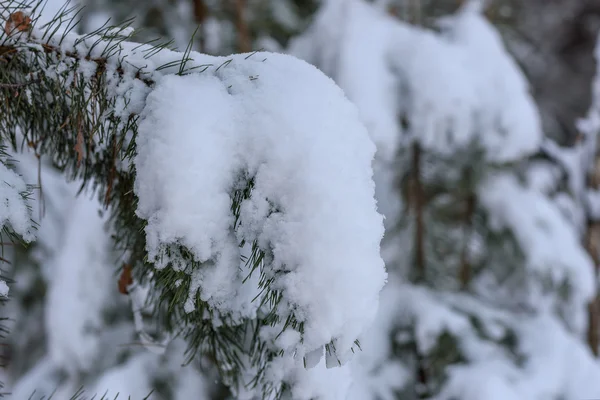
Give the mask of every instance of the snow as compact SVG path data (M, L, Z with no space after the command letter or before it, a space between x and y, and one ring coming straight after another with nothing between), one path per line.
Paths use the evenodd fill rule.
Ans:
M582 335L587 323L586 306L595 289L592 261L581 244L583 207L593 217L600 214L600 195L586 187L585 175L592 167L600 121L597 98L580 128L586 140L568 151L544 140L539 116L524 76L506 51L496 30L470 5L440 22L440 32L410 26L385 15L386 1L332 0L324 2L310 29L293 41L289 51L317 65L340 85L344 93L314 68L287 56L265 53L218 58L192 53L189 67L207 66L184 76L173 76L177 66L156 72L156 67L180 59L179 53L165 51L146 60L148 47L122 43L129 60L123 66L123 76L108 82L117 115L142 114L137 140L135 193L139 198L138 216L147 220L147 251L157 267L186 271L193 281L185 309L192 312L196 295L217 312L238 322L258 317L259 272L242 284L249 271L240 256L249 256L249 243L255 240L268 255L260 273L275 279L271 287L283 294L276 312L283 322L292 311L305 330L264 327L260 334L272 350L284 350L266 369L267 380L289 384L292 398L328 400L394 400L414 382L413 364L397 353L396 344L409 338L424 356L435 349L440 335L450 333L466 362L444 367L447 378L435 400L590 398L600 395L600 367L587 348ZM486 213L486 230L511 233L524 256L498 260L499 269L519 270L517 288L490 285L482 278L473 292L450 293L432 285L410 285L404 274L411 266L411 231L398 233L401 203L396 180L407 166L398 161L397 152L417 140L428 154L456 157L457 151L475 142L486 151L485 166L496 171L483 174L477 190L478 212ZM99 358L102 305L110 303L101 287L111 284L98 251L106 244L101 218L92 217L94 205L83 200L64 206L72 214L63 231L44 228L39 232L46 248L56 248L57 254L41 267L49 285L46 309L49 353L24 379L19 394L38 384L49 386L59 369L72 364L71 378ZM168 336L156 354L135 352L120 366L106 364L90 389L144 397L163 368L158 358L175 365L173 342ZM163 367L176 383L175 398L195 397L209 385L193 370L179 371L171 365ZM233 230L231 192L244 187L249 177L254 178L252 196L241 204L241 225ZM144 287L133 285L130 293L136 329L143 345L151 345L139 310ZM207 47L218 53L229 27L212 18L206 22ZM561 173L548 162L531 162L526 158L540 150L557 159L568 174L569 193L559 193ZM549 277L555 287L567 280L573 286L568 300L543 287L541 277ZM384 228L380 212L387 217L384 256L391 278L377 300L387 276L379 251ZM276 1L277 15L291 26L298 24L290 10ZM77 44L69 37L63 47L85 53L96 37ZM191 268L175 249L183 245L201 265ZM360 337L362 351L350 362L350 347ZM156 83L153 88L132 76L145 64L142 76ZM490 246L481 235L473 235L481 252ZM93 74L94 63L82 63L79 72ZM250 389L236 394L240 400L257 395ZM115 63L107 63L108 76L115 76ZM501 342L512 331L515 344ZM511 307L523 297L527 308ZM338 350L333 354L324 348L332 342ZM117 329L109 326L112 337L122 337ZM405 117L409 125L401 127L398 117ZM257 372L249 367L243 379Z
M102 376L90 393L95 393L101 396L104 395L108 398L114 398L118 395L119 397L140 399L144 398L153 391L153 387L148 370L155 362L155 355L150 353L142 353L133 357L123 365L112 368L110 371Z
M536 281L540 281L540 277L549 277L554 285L558 286L566 280L571 284L575 303L582 306L595 294L595 288L593 272L594 268L592 260L581 244L578 233L547 196L538 190L521 185L514 175L498 174L483 185L479 191L479 197L482 204L488 211L492 228L497 231L508 229L513 232L520 246L525 252L528 273L534 275ZM578 315L580 321L577 325L581 326L585 315ZM532 298L535 293L530 293Z
M393 37L392 30L396 24L392 18L380 12L362 1L348 0L350 1L326 1L323 5L310 29L291 42L288 52L316 65L327 74L333 77L338 85L343 88L348 98L356 104L363 120L378 149L378 156L385 161L393 158L397 149L398 127L396 112L398 108L398 86L388 58Z
M292 53L318 65L338 83L358 106L362 117L378 147L378 154L384 161L395 155L398 144L398 114L400 110L408 115L411 133L428 148L445 153L476 140L487 150L490 160L501 162L515 160L536 150L542 141L540 119L535 104L528 92L528 84L514 61L509 57L497 32L473 7L465 7L459 13L440 22L442 34L436 33L393 20L382 11L360 0L328 1L309 31L293 42L290 49Z
M7 284L4 280L0 280L0 296L5 297L7 297L9 292L9 288Z
M402 304L401 297L406 293L409 297L411 293L398 290L398 282L394 280L388 283L381 293L378 313L375 321L360 339L362 350L350 364L353 382L349 392L348 400L369 400L374 399L394 400L396 392L400 390L410 379L411 372L402 361L390 357L393 344L391 336L398 323L397 316L407 312L406 306Z
M538 149L542 139L540 119L534 102L528 92L528 86L522 74L505 49L497 31L480 15L467 7L456 14L441 21L442 34L437 34L408 26L399 25L397 47L393 61L406 87L407 95L405 109L410 125L410 130L426 148L445 154L475 141L485 149L489 160L495 162L507 162L518 159Z
M2 163L0 163L0 227L7 228L12 228L26 242L30 242L35 239L35 231L32 225L31 214L23 195L28 192L27 186L21 177L15 172Z
M85 391L84 399L90 399L95 393L97 398L108 391L111 399L120 391L119 398L143 398L152 390L156 377L168 375L177 399L187 399L191 390L198 399L203 399L203 380L196 367L182 367L185 344L173 343L168 355L160 357L138 345L133 321L121 318L131 313L127 306L129 299L117 292L116 257L112 257L110 232L106 228L106 217L99 214L103 206L86 191L76 198L79 182L66 183L63 174L42 161L41 178L44 185L44 205L46 212L39 226L35 251L32 255L33 262L18 264L16 281L8 307L18 306L24 291L31 285L25 277L39 273L47 286L45 291L36 291L41 311L38 315L36 307L27 309L27 317L40 320L13 331L9 338L18 344L23 337L34 337L36 348L25 348L26 354L16 353L15 358L26 357L33 366L15 381L14 371L9 371L7 390L17 398L28 398L35 391L34 399L53 394L57 398L70 398L83 384ZM18 161L17 166L25 181L37 181L38 160L29 152L12 156ZM34 219L39 215L39 197L31 200ZM43 359L34 359L40 352L37 346L41 342ZM106 316L117 319L117 323L106 321ZM169 361L169 365L159 365L162 360ZM16 314L17 319L23 319L24 314ZM39 262L40 268L32 266Z
M349 400L396 399L397 393L411 377L412 372L398 360L390 357L389 348L392 343L389 337L396 327L410 325L415 331L414 339L424 355L433 338L444 332L451 332L467 361L447 367L448 380L433 400L459 399L472 400L489 399L510 400L556 398L575 399L598 397L600 386L593 377L600 373L600 366L579 338L566 329L560 321L548 313L530 314L526 312L516 313L500 310L494 305L485 303L468 295L445 292L393 282L394 286L387 286L382 293L380 313L375 323L362 341L363 351L352 365L353 384L350 390ZM500 344L505 334L510 330L516 334L515 348L510 349ZM477 318L485 335L475 329L468 318Z
M493 359L480 356L470 364L451 368L449 381L445 388L435 399L440 400L456 397L467 400L488 399L509 400L555 398L560 397L568 399L596 398L600 392L600 386L595 378L600 372L600 367L585 347L554 318L548 315L542 315L534 318L523 318L510 320L517 332L521 344L519 350L527 360L523 366L512 365L507 359L493 361Z
M244 55L232 57L228 65L197 74L163 77L147 99L137 141L135 192L139 198L138 215L149 222L146 231L148 256L161 268L185 269L179 255L169 256L165 250L175 245L184 245L203 266L191 273L193 278L191 299L198 287L200 297L221 313L236 315L236 310L256 310L249 304L259 288L242 299L238 292L243 276L239 269L239 242L256 240L272 259L262 272L275 279L272 288L281 292L283 299L277 311L283 322L292 309L299 322L304 322L303 342L294 343L300 354L314 350L334 340L340 358L348 352L356 338L373 318L386 274L379 253L379 243L383 234L382 217L376 211L371 164L375 149L353 106L338 87L315 68L290 56L260 53L249 58ZM246 173L255 178L252 197L241 205L241 228L234 234L230 195Z
M29 191L29 190L22 177L5 165L4 160L0 165L0 229L12 230L17 234L26 242L32 242L35 238L35 229L33 222L29 205L24 197ZM6 282L0 279L0 297L7 297L9 293L9 288Z
M467 357L467 364L446 367L449 377L436 399L488 399L561 398L570 399L598 397L600 389L594 382L600 371L598 364L587 350L582 334L587 324L587 302L595 290L592 262L582 245L579 214L569 194L558 194L561 176L558 169L550 164L525 162L525 158L541 150L553 151L544 139L537 108L530 94L525 78L504 47L498 33L472 6L465 6L455 15L440 22L440 32L415 27L389 18L383 11L385 2L379 2L379 8L358 0L326 1L309 29L293 42L291 52L314 63L335 80L358 106L360 114L377 146L376 174L378 205L386 217L386 238L382 252L391 276L382 294L380 308L375 322L360 340L363 351L350 364L353 382L350 399L396 399L403 389L411 390L414 365L393 350L391 340L401 326L408 327L420 350L426 353L434 347L440 334L448 332L459 341L461 353ZM486 151L486 163L502 171L483 175L477 196L483 210L492 220L489 229L512 233L525 257L524 265L515 265L512 257L500 262L500 269L524 269L526 278L516 292L534 306L523 309L505 307L505 301L513 302L515 291L495 286L484 296L479 292L463 295L445 293L439 289L412 285L405 282L403 273L412 266L406 252L411 250L408 238L399 231L399 207L394 186L405 165L392 161L399 150L417 140L429 154L454 157L457 150L474 142ZM566 280L573 286L567 301L541 287L542 276L549 277L556 287ZM526 367L519 365L510 349L499 341L508 330L516 332L516 345L526 361ZM565 156L561 151L562 168L575 170L581 178L580 153ZM482 338L470 319L473 314L480 318L488 339ZM405 115L409 125L403 128L395 125L399 115ZM568 180L572 187L584 188L585 180ZM525 181L517 178L517 170L525 176ZM556 308L562 308L564 312L557 316ZM581 369L568 367L582 364ZM570 194L580 197L575 189Z
M72 218L64 233L62 246L57 248L58 256L49 262L52 274L46 302L46 325L48 329L48 339L49 353L55 363L67 369L86 370L90 368L99 351L98 341L99 331L103 325L103 311L109 301L107 288L114 285L113 271L111 267L112 260L107 259L111 245L109 238L105 233L105 220L98 216L99 204L95 199L90 199L88 194L82 194L71 207Z
M179 53L165 51L154 57L144 57L150 47L121 43L128 60L116 74L117 62L106 63L109 95L115 100L111 113L117 118L142 113L137 143L135 194L139 197L138 215L148 221L146 232L149 257L161 268L183 269L191 275L193 285L185 309L191 312L196 294L209 304L215 312L239 319L254 319L257 314L258 275L241 285L248 272L239 258L248 251L238 243L256 241L268 255L260 273L274 280L270 288L283 294L276 311L282 322L291 315L304 324L271 345L285 348L289 368L285 377L299 381L321 381L321 393L327 393L327 380L314 372L304 372L303 354L322 354L325 345L336 346L335 354L329 352L323 364L313 356L309 363L319 370L349 360L354 341L375 317L379 293L387 276L379 253L384 221L376 208L371 165L376 150L354 106L345 97L342 91L316 68L289 56L263 53L217 58L193 53L189 67L207 66L206 71L180 76L168 75L177 71L178 65L157 72L156 68L181 58ZM93 235L87 231L99 232L100 221L95 221L77 235L76 223L67 224L64 241L55 239L59 256L43 267L49 283L46 311L50 357L56 368L67 367L71 376L88 369L96 357L100 310L107 292L90 288L92 282L103 288L105 279L97 275L103 262L89 242ZM253 195L241 205L241 226L234 232L230 198L234 189L243 187L245 174L254 177ZM97 36L78 41L77 35L67 35L60 46L62 52L72 51L96 57L102 54L102 45L94 47ZM174 252L168 257L165 250L184 245L202 267L191 270ZM94 62L82 62L77 71L87 78L94 73ZM299 383L294 390L311 394L316 388ZM84 220L91 218L89 211L75 207L73 211ZM154 82L151 86L135 78L137 74ZM54 78L60 71L49 69L47 75ZM340 392L349 384L341 378ZM94 263L88 276L83 268ZM75 78L72 73L65 78L67 84ZM102 247L106 235L94 245ZM89 289L89 299L80 294ZM71 329L65 335L61 324ZM127 168L126 161L116 167ZM49 45L59 45L55 38Z
M36 365L26 372L13 387L9 386L10 394L15 398L30 399L33 392L41 397L45 394L51 394L56 388L56 384L57 374L53 364L49 357L46 357L37 361Z

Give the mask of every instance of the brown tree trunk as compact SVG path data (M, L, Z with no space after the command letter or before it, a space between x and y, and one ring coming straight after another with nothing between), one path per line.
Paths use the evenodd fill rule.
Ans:
M425 202L421 178L421 149L419 144L415 142L413 149L413 175L411 181L411 201L414 206L415 217L416 221L415 232L415 264L416 272L415 276L417 282L425 279L426 273L425 242L424 210Z
M472 222L476 204L476 197L474 193L472 193L467 197L465 210L464 231L464 241L461 253L461 261L459 273L459 279L462 289L467 290L472 276L471 265L468 258L469 254L469 246L472 230Z
M590 349L595 356L598 356L599 352L600 339L599 324L600 323L599 314L600 296L597 295L592 299L588 305L588 326L587 339ZM600 265L599 253L600 239L600 223L589 222L586 234L585 246L593 261L595 266L594 281L597 282L598 276L598 269Z
M200 31L199 44L199 51L204 53L205 49L205 39L204 30L202 24L206 19L208 15L208 8L204 2L204 0L193 0L193 7L194 19L197 24L201 25L199 31Z
M242 53L251 52L251 43L250 34L245 14L246 10L246 0L235 0L235 6L236 26L238 37L238 51Z

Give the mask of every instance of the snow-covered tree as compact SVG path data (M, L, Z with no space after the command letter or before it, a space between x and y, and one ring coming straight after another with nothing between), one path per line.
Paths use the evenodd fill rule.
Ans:
M44 357L25 367L24 390L38 385L45 395L58 380L62 397L82 384L100 394L108 384L111 395L121 380L121 392L135 390L134 397L162 382L166 398L183 389L185 376L170 377L183 354L177 343L186 343L189 360L207 357L237 398L303 398L343 396L350 382L324 369L344 364L359 347L357 338L374 318L386 273L378 250L383 231L382 217L376 210L371 164L375 149L354 107L335 84L315 68L292 57L269 53L252 53L220 58L193 52L175 52L160 46L127 42L133 32L128 27L104 28L82 36L70 32L74 20L61 14L43 25L38 21L39 3L24 9L19 2L7 2L1 13L6 25L0 40L0 87L5 111L0 117L1 139L15 151L30 147L41 166L51 181L65 175L100 200L106 209L99 217L96 203L83 196L66 205L56 182L42 198L58 218L73 214L64 226L45 231L35 260L44 259L44 247L57 248L52 261L44 260L45 305L35 307L43 314L46 336ZM139 343L160 353L170 344L169 354L159 358L147 353L124 354L128 349L105 349L132 338L131 326L119 323L129 300ZM119 298L109 285L112 272L123 263L119 289L129 295L128 301ZM117 247L112 249L102 232L105 222ZM98 377L98 371L121 362L121 366ZM66 198L77 187L62 185ZM25 278L23 291L37 290ZM34 276L36 265L25 268Z
M29 217L39 224L36 241L25 250L17 246L12 255L10 316L23 316L12 327L12 361L6 377L17 399L36 393L68 399L82 385L87 394L126 395L166 399L280 398L329 400L408 399L579 399L599 396L597 285L598 235L595 168L598 98L579 127L580 139L574 147L560 147L546 136L557 137L556 121L574 113L568 96L556 98L559 85L530 89L521 66L539 87L546 53L530 62L529 48L548 32L541 28L528 43L518 29L532 25L531 5L511 0L489 0L484 10L475 2L447 0L405 0L85 1L81 26L68 25L76 9L56 19L34 9L31 22L7 6L2 17L12 25L0 39L0 90L9 111L0 117L0 133L24 182L40 185L31 194ZM358 109L357 114L338 89L312 68L284 56L266 53L211 57L260 48L291 53L317 66L337 83ZM382 228L372 195L386 223L382 251L389 276L376 317L377 294L386 277L377 251ZM155 42L141 46L128 41L149 41L158 36L185 51L175 52ZM136 29L103 27L109 17ZM553 15L563 9L557 2L540 14Z
M352 366L356 381L352 399L396 399L419 398L462 399L584 398L600 394L594 378L600 371L584 340L588 322L588 303L595 294L594 264L583 246L578 223L568 212L567 204L574 194L563 182L562 165L548 152L538 111L522 73L505 49L499 34L483 17L477 2L467 2L455 15L437 20L436 31L407 24L389 13L385 7L359 0L327 1L308 31L292 43L291 52L313 63L335 79L356 104L378 147L376 167L378 202L387 219L383 251L390 278L384 292L376 324L362 342L364 351Z

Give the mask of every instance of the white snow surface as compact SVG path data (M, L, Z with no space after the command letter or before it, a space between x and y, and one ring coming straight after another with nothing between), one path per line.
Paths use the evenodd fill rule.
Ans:
M292 43L290 52L318 65L339 84L360 109L361 115L378 147L378 156L385 160L395 154L399 141L397 122L399 113L405 113L410 125L410 135L431 150L448 153L475 140L487 151L490 160L500 162L515 160L536 150L541 143L542 135L540 118L523 74L509 55L494 27L481 16L476 7L465 7L456 14L439 22L443 32L437 33L394 20L383 11L361 0L332 0L326 2L311 28Z
M255 240L273 256L264 273L276 277L272 287L282 292L283 300L278 311L283 321L293 309L297 320L304 323L303 344L297 336L295 345L301 354L318 348L335 339L339 355L348 352L353 342L374 317L386 273L378 250L383 231L382 217L376 210L371 163L376 150L355 108L333 82L314 67L291 56L268 53L232 56L230 63L196 74L162 77L147 99L137 141L135 192L140 198L137 214L149 222L146 230L148 255L161 269L170 262L175 269L185 268L177 257L166 257L165 248L176 243L186 246L197 261L207 263L193 273L192 289L199 288L201 298L220 312L236 315L242 309L250 319L255 308L250 302L255 292L240 297L241 280L245 277L239 270L240 239ZM241 228L234 234L230 195L244 173L255 178L252 197L241 205Z
M344 90L347 96L358 106L360 114L377 147L378 157L384 160L391 160L395 155L399 138L397 117L398 103L398 84L389 60L390 50L395 37L393 30L397 24L393 19L363 1L350 0L338 1L324 1L310 29L291 41L289 52L319 67L324 72L333 78Z
M528 85L522 73L507 52L496 29L471 7L465 7L456 14L441 21L442 34L438 34L405 25L398 25L398 39L392 61L405 85L406 101L405 109L410 123L410 130L426 148L444 153L450 152L475 140L484 148L489 161L506 162L518 159L538 149L542 139L541 123L537 108L529 92Z
M139 353L130 358L126 363L112 368L100 378L93 389L90 393L104 395L108 398L119 398L125 394L128 398L142 399L149 395L153 390L153 384L149 370L154 367L156 355L149 353Z
M29 242L35 239L35 231L33 227L31 212L26 201L22 195L29 190L21 177L14 171L10 169L4 164L0 163L0 227L5 227L12 228L15 232L21 236L24 241Z
M106 220L97 214L101 206L97 200L89 198L90 193L85 193L73 200L70 211L71 217L66 226L62 242L56 249L57 255L51 260L47 261L51 274L47 295L45 314L46 319L48 350L52 359L56 364L72 372L87 370L92 367L100 352L99 337L104 324L103 319L103 310L111 303L108 290L115 287L114 267L113 262L107 255L111 254L111 242L105 228Z

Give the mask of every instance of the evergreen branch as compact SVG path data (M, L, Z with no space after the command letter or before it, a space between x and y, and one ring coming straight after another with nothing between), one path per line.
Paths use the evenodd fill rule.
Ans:
M0 84L0 88L7 88L14 89L24 87L35 83L39 83L39 81L28 81L30 82L14 83L2 83Z
M282 271L273 272L266 267L272 257L255 242L251 242L251 253L246 261L251 275L259 272L259 296L255 299L261 307L260 318L236 320L213 309L196 294L194 311L186 312L183 307L189 296L192 284L190 272L204 267L185 246L175 245L165 249L165 258L175 254L186 264L186 272L172 268L154 269L153 261L147 259L145 229L147 223L136 215L138 200L133 191L136 174L134 163L139 116L148 95L161 75L199 73L211 68L215 71L230 64L229 60L216 67L198 62L197 54L191 51L191 44L182 54L167 49L168 44L151 45L126 43L127 35L121 35L131 22L115 27L105 26L88 35L75 35L72 31L78 24L65 6L51 22L37 29L37 3L31 9L31 25L24 31L0 33L0 100L6 111L0 115L0 139L14 148L32 147L38 157L48 156L69 179L82 179L81 191L87 187L95 188L102 203L109 209L116 249L129 253L128 263L135 282L150 282L155 316L168 332L183 336L188 342L188 362L199 352L211 357L225 383L234 389L246 383L240 379L249 362L258 370L253 384L259 387L265 397L284 392L285 384L269 382L265 371L269 362L280 355L269 347L259 336L261 326L293 327L302 334L304 325L290 312L282 322L280 307L283 295L271 285ZM240 187L231 192L231 210L235 219L234 230L240 226L240 203L252 195L253 181L252 176L245 176ZM14 0L0 6L0 16L19 10ZM138 87L133 100L131 87ZM223 322L218 325L212 324L216 319Z

